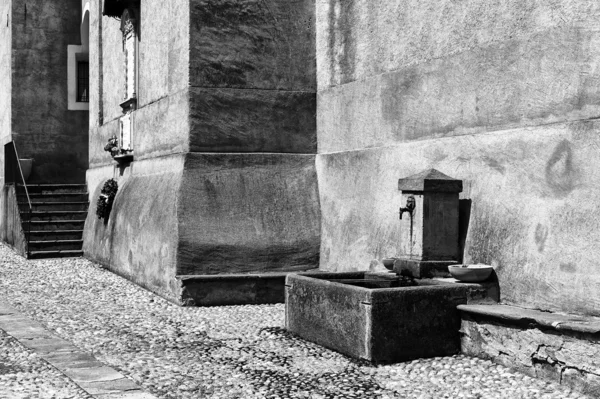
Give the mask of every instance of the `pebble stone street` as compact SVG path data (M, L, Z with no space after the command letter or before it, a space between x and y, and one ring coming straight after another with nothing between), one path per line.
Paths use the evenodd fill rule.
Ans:
M26 317L38 322L51 333L69 342L130 379L151 397L168 398L587 398L560 385L531 378L484 360L461 356L427 359L387 366L372 366L291 336L284 330L284 305L183 308L170 303L89 261L79 258L29 261L17 255L6 245L0 243L0 299ZM0 398L20 399L29 398L90 398L94 397L14 338L2 331L0 335Z

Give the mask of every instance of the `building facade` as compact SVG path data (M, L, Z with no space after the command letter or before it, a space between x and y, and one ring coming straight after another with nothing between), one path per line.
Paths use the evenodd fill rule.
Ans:
M494 264L504 302L522 307L600 316L600 273L595 260L598 253L598 118L600 106L599 4L590 0L470 2L389 1L384 4L356 0L244 1L209 0L81 1L81 6L60 0L38 3L14 0L2 3L0 34L0 134L4 143L14 140L23 158L35 158L32 182L65 182L86 179L91 204L83 233L85 256L176 302L184 303L183 277L287 272L317 268L332 271L366 270L374 260L401 255L398 179L432 167L465 183L461 199L461 247L464 262ZM94 206L104 183L113 177L120 186L109 219L97 219ZM89 106L77 100L77 66L89 61ZM104 148L112 136L119 141L116 160Z
M223 2L193 0L153 1L135 2L90 1L90 125L88 186L92 208L106 179L115 178L119 187L109 220L98 219L90 208L84 235L84 255L178 303L184 303L185 292L182 277L283 272L318 268L320 225L315 159L316 149L316 87L314 5L311 1ZM116 137L122 150L114 160L103 148L111 137Z

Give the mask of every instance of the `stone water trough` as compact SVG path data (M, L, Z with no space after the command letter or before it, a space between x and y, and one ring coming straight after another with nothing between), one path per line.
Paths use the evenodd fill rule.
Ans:
M353 357L379 363L390 363L419 358L451 355L460 352L461 316L456 306L481 301L499 301L497 283L474 284L457 283L457 280L444 278L422 278L448 275L448 265L456 264L459 257L459 194L462 190L462 181L450 177L433 168L399 180L398 189L402 191L402 203L407 204L398 210L402 233L400 255L393 263L394 272L374 273L369 272L327 273L309 275L287 275L285 293L287 330L303 338Z
M350 272L346 273L323 273L319 275L288 275L286 279L286 326L287 330L305 339L349 356L377 363L392 363L419 358L452 355L460 352L460 334L461 320L457 305L490 301L488 292L489 284L470 284L458 283L453 279L409 279L391 273Z

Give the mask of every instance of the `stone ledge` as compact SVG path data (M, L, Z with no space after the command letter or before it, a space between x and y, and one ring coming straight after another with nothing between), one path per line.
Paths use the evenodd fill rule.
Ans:
M292 273L311 274L320 273L316 268L304 271L294 272L274 272L239 274L201 275L180 275L175 277L180 281L182 289L180 304L184 306L214 306L285 303L285 280L287 275Z
M461 305L456 306L462 315L461 328L461 349L464 354L488 359L534 377L553 381L570 387L594 397L600 397L600 319L596 317L550 313L504 305Z
M552 313L506 305L459 305L458 308L462 312L490 319L495 319L502 322L528 328L532 328L551 329L559 331L570 331L578 333L592 334L596 334L600 333L600 318L598 317Z

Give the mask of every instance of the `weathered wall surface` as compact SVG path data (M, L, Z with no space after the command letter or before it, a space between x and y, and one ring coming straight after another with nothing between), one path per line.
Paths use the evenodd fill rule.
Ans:
M307 270L318 266L320 236L318 194L313 155L265 154L202 154L192 153L187 155L178 211L180 244L178 251L178 274L210 274Z
M21 158L35 158L31 180L46 182L82 181L88 165L87 136L88 113L84 111L68 111L67 106L68 99L67 86L67 45L80 44L80 8L78 3L74 8L72 1L66 0L39 1L14 0L12 7L12 24L13 28L12 41L12 132Z
M103 148L110 136L118 136L124 81L124 64L120 30L117 21L101 17L98 2L91 18L90 60L97 60L100 72L92 71L92 102L96 97L98 105L90 124L90 169L87 176L92 205L87 219L84 237L84 253L115 271L176 301L181 287L174 283L176 275L236 273L310 269L318 266L320 224L315 165L316 139L316 78L314 54L314 3L310 0L290 3L283 1L222 1L154 0L141 3L138 79L138 109L132 113L134 161L122 171L113 167L114 162ZM120 187L111 217L106 225L96 219L94 209L101 182L113 176L118 176ZM239 86L239 74L231 69L233 64L243 64L244 84Z
M590 0L532 1L504 1L492 4L477 0L462 2L388 2L384 5L360 0L349 1L321 0L318 4L319 29L318 42L319 82L319 147L322 153L381 146L418 139L476 133L514 127L594 117L600 112L600 70L597 66L600 34L595 27L600 19L600 4Z
M11 6L12 2L3 2L0 6L0 146L11 140L11 99L12 82L11 75L11 63L12 35ZM0 188L4 183L4 150L0 149Z
M466 238L465 261L493 264L499 276L503 301L530 307L597 314L600 307L600 271L595 260L600 254L596 245L600 237L596 227L599 222L600 202L595 200L600 194L598 145L600 124L594 120L506 131L499 134L486 134L448 139L415 142L398 147L322 155L317 156L317 169L322 210L322 236L321 267L328 270L366 270L371 260L398 255L400 236L398 214L401 193L397 190L397 179L432 167L464 181L462 197L472 200L468 234Z
M317 168L323 216L321 267L328 270L359 270L368 268L370 260L397 255L400 244L397 179L433 167L466 183L462 198L472 200L464 261L490 263L497 267L503 301L533 308L600 314L600 270L597 265L598 219L598 134L600 127L594 119L600 115L600 33L596 28L600 20L600 7L597 2L585 0L487 2L475 0L464 2L385 2L321 0L317 1L318 118L318 145Z
M187 0L171 0L167 1L147 1L141 3L138 49L137 110L133 112L133 147L136 160L184 152L189 148L189 104L188 99L189 71L189 5ZM121 103L125 95L125 65L120 20L104 17L100 21L101 9L96 1L90 17L90 57L102 71L91 71L92 103L97 99L94 109L90 108L90 166L110 165L113 161L109 154L103 150L109 138L114 135L119 136L118 120L122 115Z
M12 246L17 252L23 256L25 256L27 252L27 245L25 233L23 230L22 223L14 185L4 185L2 189L0 197L0 240Z
M118 168L109 167L89 169L87 178L90 195L90 211L87 216L84 233L84 250L85 256L104 265L110 270L170 299L177 301L178 285L175 280L176 259L178 243L177 208L178 192L182 180L183 156L178 155L136 162L122 177ZM119 186L112 211L107 221L97 218L95 212L98 196L107 177L116 179Z
M305 0L292 2L281 0L191 0L190 58L191 112L192 119L190 145L192 151L211 152L273 152L312 153L316 152L315 99L316 84L314 0Z

